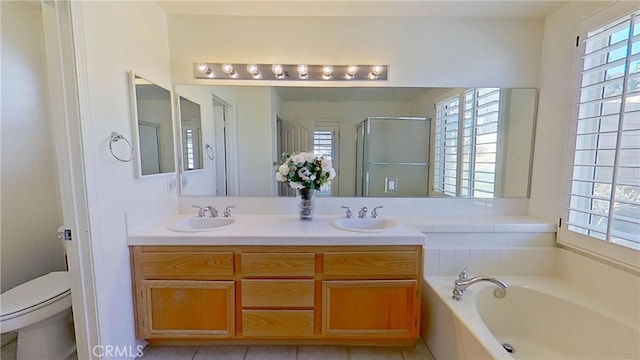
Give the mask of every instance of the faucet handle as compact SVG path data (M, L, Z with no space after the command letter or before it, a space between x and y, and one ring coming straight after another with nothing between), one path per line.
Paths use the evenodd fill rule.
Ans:
M235 206L227 206L224 211L224 217L231 217L231 208L235 208Z
M345 217L348 218L352 218L353 214L353 213L350 207L346 206L341 206L341 208L347 209Z
M198 218L204 218L205 216L205 209L202 207L198 205L192 205L193 208L197 208L197 214Z
M374 208L371 213L371 218L377 218L378 214L377 213L377 209L383 208L383 206L378 206Z
M458 275L458 279L460 280L464 280L468 278L467 274L470 269L468 268L470 267L465 267L465 268L461 270L460 274Z

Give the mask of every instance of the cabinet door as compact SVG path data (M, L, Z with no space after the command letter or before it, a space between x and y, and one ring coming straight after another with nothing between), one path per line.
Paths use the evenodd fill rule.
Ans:
M234 333L234 281L180 281L146 280L142 282L143 291L144 317L143 326L147 333L145 338L157 338L206 337L231 337Z
M418 328L417 280L368 280L366 281L323 281L323 334L330 336L394 338L409 338L417 336Z

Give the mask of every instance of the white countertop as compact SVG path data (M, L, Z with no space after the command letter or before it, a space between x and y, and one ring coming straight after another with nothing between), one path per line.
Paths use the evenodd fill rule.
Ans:
M297 215L264 215L234 214L233 217L237 219L233 225L216 230L201 232L178 232L167 229L167 225L184 218L193 217L193 215L179 215L143 230L128 235L128 245L256 245L271 246L275 245L294 246L342 246L365 245L424 245L426 237L422 232L405 222L395 220L400 226L379 232L357 232L336 229L329 223L338 216L315 215L312 221L306 222L300 221Z
M491 216L403 216L401 221L410 224L420 231L426 233L502 233L508 232L517 233L525 232L532 233L553 233L557 232L556 224L542 221L533 217L525 215L493 215Z

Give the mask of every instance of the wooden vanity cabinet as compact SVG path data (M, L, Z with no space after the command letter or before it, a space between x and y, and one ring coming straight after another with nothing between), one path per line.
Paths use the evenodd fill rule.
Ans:
M137 337L160 343L181 340L211 341L218 339L227 342L257 343L282 342L337 344L411 344L419 335L420 289L422 274L422 246L416 246L131 246Z

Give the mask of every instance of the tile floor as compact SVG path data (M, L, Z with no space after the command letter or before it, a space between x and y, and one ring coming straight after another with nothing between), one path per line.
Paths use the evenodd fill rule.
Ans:
M414 348L402 347L358 347L336 346L199 346L170 346L150 347L144 350L144 355L139 359L146 360L436 360L423 341L419 340ZM1 348L0 360L16 360L16 340ZM70 356L65 360L78 360L75 353Z
M419 340L414 348L402 347L372 347L338 346L200 346L186 346L170 347L166 346L152 347L145 349L144 354L140 359L145 360L264 360L436 360L423 341Z

